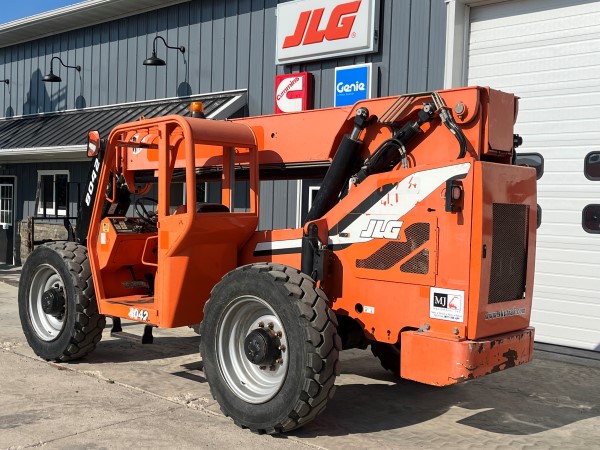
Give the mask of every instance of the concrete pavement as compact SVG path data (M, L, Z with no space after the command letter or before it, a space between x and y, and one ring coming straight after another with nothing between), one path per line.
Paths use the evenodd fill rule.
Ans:
M107 328L97 350L79 362L59 365L42 361L34 355L23 337L18 318L15 286L0 284L0 448L24 448L42 445L49 448L235 448L344 448L442 448L446 449L493 448L592 448L600 446L600 361L596 353L580 352L578 357L559 354L560 349L540 345L532 363L448 388L437 388L396 379L382 369L369 351L342 352L342 373L337 382L337 391L326 412L311 424L284 437L258 436L236 427L221 414L209 392L198 353L199 337L190 329L156 330L154 345L141 345L142 325L124 321L124 332L112 337Z

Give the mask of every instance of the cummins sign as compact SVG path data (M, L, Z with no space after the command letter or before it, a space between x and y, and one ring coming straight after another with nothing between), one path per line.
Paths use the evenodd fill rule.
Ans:
M379 0L332 0L325 2L318 0L299 0L291 2L282 3L277 6L277 41L276 64L283 64L373 52L377 50L377 20L379 13Z
M275 113L283 113L303 111L311 108L312 92L313 88L312 75L306 72L300 73L277 75L275 79Z

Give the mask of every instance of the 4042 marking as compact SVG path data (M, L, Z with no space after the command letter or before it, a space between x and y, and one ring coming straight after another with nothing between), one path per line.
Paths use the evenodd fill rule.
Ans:
M149 314L147 310L141 310L132 307L129 311L128 316L129 318L133 320L144 321L148 321L149 315Z

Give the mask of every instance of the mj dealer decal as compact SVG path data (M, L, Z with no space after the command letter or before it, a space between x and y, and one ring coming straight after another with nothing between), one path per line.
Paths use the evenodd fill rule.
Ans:
M445 289L433 287L430 290L430 318L458 322L464 322L464 291Z

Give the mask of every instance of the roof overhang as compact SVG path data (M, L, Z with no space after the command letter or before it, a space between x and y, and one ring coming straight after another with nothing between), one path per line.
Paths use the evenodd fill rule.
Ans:
M107 135L110 130L120 123L135 120L142 115L151 116L146 113L146 109L159 105L164 108L166 104L166 114L181 114L185 113L190 102L195 101L203 101L208 106L205 110L208 119L226 119L239 111L247 105L247 90L237 90L208 94L204 94L181 98L173 98L114 105L67 111L59 113L46 113L6 119L0 119L0 139L2 135L2 124L7 123L29 122L25 132L32 133L31 122L42 122L54 118L62 121L66 116L72 124L77 122L82 113L90 114L93 124L94 114L104 114L108 111L114 111L116 117L123 117L123 111L127 111L126 119L110 123L102 132ZM86 153L86 141L74 144L70 142L63 145L45 146L35 146L27 145L16 148L0 148L0 164L6 164L42 162L72 162L88 160ZM54 125L50 122L43 125L49 129L56 128L65 130L67 127L64 122ZM34 133L44 136L45 132L38 127ZM87 136L88 129L82 130L79 136ZM6 133L12 133L16 130L12 128Z
M86 145L75 145L73 146L50 147L32 148L4 149L0 149L0 163L22 163L45 162L49 162L49 155L52 155L52 162L67 162L84 161L88 160L86 153Z
M148 11L163 8L180 3L188 2L191 0L88 0L79 3L10 22L0 25L0 48L57 34L142 13Z

